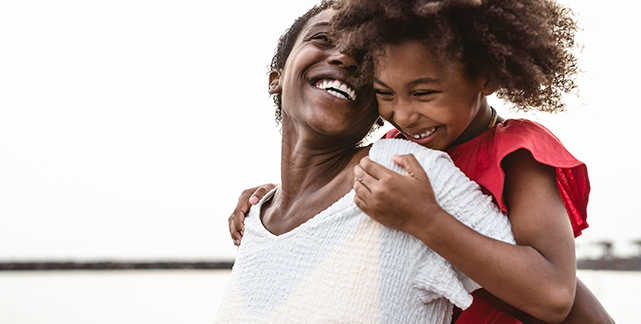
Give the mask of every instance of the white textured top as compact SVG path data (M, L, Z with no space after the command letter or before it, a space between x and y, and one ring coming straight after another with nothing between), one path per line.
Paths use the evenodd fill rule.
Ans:
M353 190L328 208L288 233L276 236L265 229L259 218L262 203L273 195L273 191L251 210L245 220L245 232L230 278L214 323L451 323L452 304L464 309L472 303L471 291L478 289L478 285L413 236L384 226L370 218L355 206ZM426 171L433 187L438 203L453 216L482 234L507 242L514 243L510 225L505 215L492 204L491 198L482 194L479 187L456 168L445 152L430 150L406 140L388 139L377 141L370 150L372 160L400 173L405 171L393 163L392 155L413 153Z

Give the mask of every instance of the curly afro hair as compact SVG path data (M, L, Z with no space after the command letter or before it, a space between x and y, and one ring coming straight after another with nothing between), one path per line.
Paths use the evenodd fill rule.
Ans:
M551 0L343 0L334 6L339 10L333 19L334 29L350 52L361 55L364 61L362 71L371 81L374 58L383 54L383 46L387 44L397 44L404 41L422 41L433 49L439 59L455 59L461 62L471 77L483 76L498 86L497 97L512 103L513 107L525 111L533 110L547 112L563 111L566 107L562 99L563 93L571 93L576 87L575 79L579 68L573 51L575 46L574 39L577 27L570 10Z

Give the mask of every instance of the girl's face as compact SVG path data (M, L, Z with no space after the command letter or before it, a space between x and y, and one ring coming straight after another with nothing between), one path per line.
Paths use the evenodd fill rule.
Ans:
M357 63L351 56L341 53L340 47L329 39L330 28L329 21L336 11L326 10L311 19L301 31L282 71L270 74L270 93L278 92L282 93L283 123L293 122L297 129L311 130L313 134L320 134L334 138L359 141L366 135L379 115L371 101L359 100L356 89L350 82L357 69Z
M487 85L486 80L480 77L473 79L469 77L460 63L448 60L444 62L439 61L426 45L417 41L407 41L396 45L387 45L383 56L375 61L375 70L374 89L378 102L380 115L392 124L410 140L433 149L442 150L454 144L458 144L469 140L479 134L471 134L467 129L478 129L478 116L486 113L487 105L485 97L492 92Z

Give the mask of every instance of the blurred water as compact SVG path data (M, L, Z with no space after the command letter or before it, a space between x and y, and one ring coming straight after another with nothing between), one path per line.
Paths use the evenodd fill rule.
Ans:
M128 324L152 323L157 324L194 323L211 323L229 274L227 270L163 270L157 271L63 271L41 272L0 272L0 324L62 323L69 324L105 324L109 323ZM633 314L641 299L638 294L641 289L641 272L581 271L577 274L596 294L618 324L638 324L638 319Z
M229 272L224 270L186 270L182 271L168 270L160 271L63 271L41 272L0 272L0 323L7 324L57 323L63 324L105 324L109 323L128 324L140 324L211 323Z

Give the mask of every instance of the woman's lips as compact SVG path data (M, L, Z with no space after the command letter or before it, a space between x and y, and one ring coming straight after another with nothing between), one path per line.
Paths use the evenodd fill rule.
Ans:
M356 91L352 89L350 85L338 80L329 80L325 79L325 80L318 81L315 85L317 88L322 89L331 94L339 98L347 100L356 100Z

